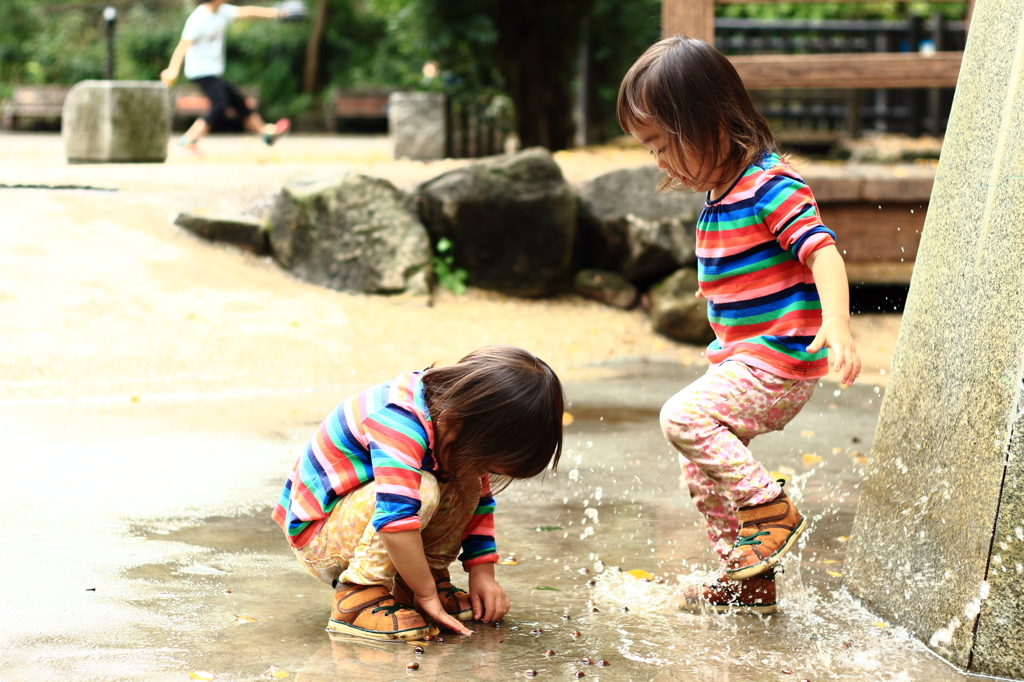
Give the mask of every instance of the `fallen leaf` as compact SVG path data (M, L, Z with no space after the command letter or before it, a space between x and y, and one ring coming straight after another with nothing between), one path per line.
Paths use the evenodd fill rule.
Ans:
M879 621L880 622L875 622L874 621L873 626L881 628L885 628L889 627L887 623Z
M835 564L840 563L838 560L830 559L826 560L824 560L820 563L827 564Z
M788 486L792 480L792 476L796 472L791 470L785 471L780 468L780 470L770 472L771 479L776 481L783 480Z
M574 416L568 412L563 412L562 422L563 426L567 426L572 424L574 420Z
M518 565L518 561L514 559L506 559L508 560L503 560L497 561L498 565Z
M548 586L538 586L534 589L540 590L551 591L561 591L557 588L555 588Z
M815 436L815 432L812 430L804 430L800 432L801 437L807 438L811 438Z
M842 543L844 543L848 542L850 538L847 536L838 536L837 540Z
M552 531L563 530L563 526L538 526L535 530L539 532L548 532Z
M832 454L837 455L842 453L843 449L839 447L834 447L832 450Z
M842 574L839 572L831 570L827 570L826 573L831 576L834 577L842 577Z
M808 453L804 453L802 456L802 460L805 465L808 465L816 463L821 462L823 458L819 455Z
M256 622L256 619L251 617L242 615L232 614L234 616L236 625L241 625L252 622Z
M208 682L214 680L215 675L207 671L199 670L189 672L189 677L196 680L200 680Z
M286 670L275 667L277 666L272 666L267 670L267 674L270 678L281 679L289 677L290 673Z
M791 477L796 475L796 470L790 467L784 466L779 466L778 473L786 476Z
M435 625L431 625L428 630L428 634L434 637L438 636L440 633L440 629Z
M634 569L632 570L626 571L627 574L633 576L634 578L641 579L647 581L653 580L655 576L643 570L639 569Z

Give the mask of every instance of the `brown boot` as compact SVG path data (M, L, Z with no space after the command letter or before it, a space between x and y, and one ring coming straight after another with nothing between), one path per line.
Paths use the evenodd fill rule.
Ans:
M695 611L709 609L719 613L729 612L744 613L771 614L777 611L776 598L775 571L771 569L764 573L750 578L738 581L730 580L724 575L709 584L688 586L681 592L677 602L680 609Z
M740 523L739 535L727 560L726 576L731 580L743 580L762 573L778 563L791 548L805 528L806 522L784 491L780 491L779 497L769 502L737 509Z
M461 621L467 621L472 619L472 607L469 594L463 590L455 587L451 582L449 573L445 571L430 570L434 577L439 599L446 613ZM405 603L414 604L414 594L400 575L396 575L393 590L396 599Z
M335 591L334 604L327 630L377 640L411 640L420 639L428 634L429 630L423 617L411 607L398 603L383 585L360 585L340 582Z

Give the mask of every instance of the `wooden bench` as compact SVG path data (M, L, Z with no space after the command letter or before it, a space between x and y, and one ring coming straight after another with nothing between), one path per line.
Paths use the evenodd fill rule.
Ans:
M72 86L66 85L32 85L30 86L15 86L12 97L0 103L0 117L2 117L2 126L4 130L13 130L18 126L19 122L29 120L59 121L61 117L64 101Z
M210 109L210 101L198 86L191 85L183 85L173 89L172 93L174 124L175 129L182 129L191 124L192 120L205 115ZM260 104L260 86L241 86L236 88L245 99L247 105L251 111L258 111ZM238 113L233 109L229 107L226 113L226 118L233 120L238 120Z
M326 131L335 132L340 122L348 121L366 123L378 122L386 126L388 96L398 88L373 88L351 89L331 88L324 100L324 116Z

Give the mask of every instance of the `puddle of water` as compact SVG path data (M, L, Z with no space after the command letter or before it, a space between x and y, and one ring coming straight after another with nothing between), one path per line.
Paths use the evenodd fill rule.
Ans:
M680 490L678 463L657 428L657 409L679 384L628 378L618 382L569 387L577 422L568 430L562 468L540 479L517 482L497 497L499 550L519 563L496 568L514 608L499 627L474 623L475 635L428 646L417 656L410 645L332 641L325 631L332 591L301 570L269 515L269 507L310 430L308 415L324 396L288 408L258 399L185 410L190 433L176 432L174 404L161 406L157 422L133 412L133 426L127 429L122 407L61 409L61 441L51 440L43 453L56 460L87 457L91 464L75 469L84 490L109 490L109 473L156 439L164 443L147 479L172 486L156 494L159 502L101 522L72 525L79 542L60 529L39 536L62 547L61 580L27 580L25 571L4 562L5 584L54 596L2 603L0 632L1 676L16 680L185 680L191 670L210 670L218 680L266 680L272 665L303 681L427 679L523 680L526 668L537 670L537 679L570 679L577 671L594 680L670 680L729 681L822 680L939 681L967 679L934 658L899 628L882 627L842 591L840 575L862 470L849 450L869 451L877 405L870 390L820 394L786 433L757 440L758 455L771 467L793 469L792 493L811 523L780 582L781 611L772 617L680 613L673 605L680 584L707 579L717 562L709 551L701 519ZM234 473L227 495L210 485L188 488L174 453L180 452L181 467L201 460L209 471ZM27 453L35 441L29 437L53 427L53 413L28 405L13 442ZM17 538L12 529L40 527L7 510L0 540ZM109 513L109 507L76 495L77 515ZM659 582L637 580L617 570L643 569ZM14 555L31 556L33 544L21 539ZM12 627L21 608L32 627ZM85 579L75 566L93 553ZM802 454L819 453L823 460L804 466ZM465 575L454 565L455 583L465 587ZM584 664L587 659L609 661L608 667Z

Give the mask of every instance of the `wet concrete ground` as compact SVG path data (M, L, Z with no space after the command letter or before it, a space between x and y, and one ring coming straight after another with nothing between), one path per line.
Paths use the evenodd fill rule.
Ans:
M715 565L695 509L680 493L678 466L657 425L659 405L701 371L667 363L630 362L607 365L605 379L567 384L574 421L567 429L567 451L557 474L515 484L498 497L499 550L519 563L496 567L514 607L499 627L473 623L476 635L429 644L420 656L407 644L380 645L330 640L325 630L331 591L301 571L269 513L291 464L324 414L357 385L318 392L281 392L254 397L8 404L0 413L5 455L0 461L5 498L0 505L0 680L184 681L210 673L217 680L266 680L277 669L302 682L337 680L516 680L530 667L540 680L572 679L577 671L594 680L723 681L825 680L940 681L965 679L907 636L859 608L841 589L845 539L851 528L863 466L859 453L869 453L881 394L870 385L841 390L827 382L786 432L756 439L755 450L768 466L792 474L791 490L811 524L796 554L785 561L780 612L772 617L679 613L671 600L681 581L699 580ZM644 569L658 578L650 583L619 571ZM580 663L586 657L609 662L607 668Z

